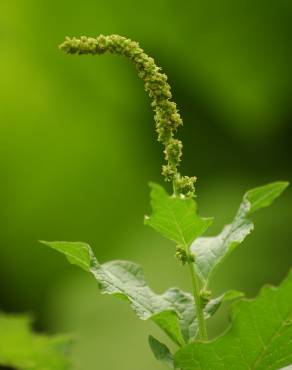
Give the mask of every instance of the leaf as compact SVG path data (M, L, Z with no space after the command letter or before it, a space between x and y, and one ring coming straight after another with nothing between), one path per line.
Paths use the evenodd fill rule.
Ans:
M126 261L113 261L102 264L98 263L89 245L84 243L58 242L43 242L43 243L64 254L74 264L78 256L79 266L88 266L89 270L95 277L103 294L110 294L127 300L138 317L143 320L151 319L176 343L181 346L197 337L198 329L194 301L192 295L177 288L172 288L161 294L154 293L147 285L144 276L142 268L138 265L134 263ZM226 294L212 300L205 306L205 315L206 319L212 316L226 298ZM80 251L76 248L77 244L82 249L87 251L80 263ZM90 262L86 257L90 255Z
M190 295L188 300L185 302L181 302L181 308L180 312L189 311L187 315L185 315L189 317L189 322L186 320L183 328L188 338L189 342L193 341L196 337L198 333L198 326L196 321L194 317L194 303L193 299ZM157 360L161 361L170 368L174 369L173 357L168 348L168 347L151 336L149 336L149 344L153 353ZM223 302L237 299L243 297L243 293L236 291L231 291L227 292L219 297L211 300L205 308L205 319L208 319L214 315Z
M207 343L199 342L187 345L176 353L175 358L176 367L185 370L222 370L226 369L231 370L276 370L286 366L292 363L292 270L289 275L284 281L279 288L268 286L264 287L257 298L252 300L244 299L234 304L232 315L232 326L225 334L212 341Z
M162 186L152 183L150 184L151 190L151 204L153 212L151 216L145 216L145 224L150 226L167 238L186 248L190 245L191 242L199 236L203 234L212 222L212 218L202 218L197 215L197 206L195 200L179 196L169 196Z
M98 282L102 294L110 294L127 300L138 317L143 320L151 319L169 335L177 344L182 345L185 343L184 339L182 335L179 321L184 321L185 317L180 318L179 301L184 299L187 294L178 289L170 290L161 295L155 294L146 284L143 272L140 266L134 263L126 261L116 261L108 262L102 265L98 263L89 245L85 243L63 242L42 242L46 245L64 254L70 262L75 264L78 259L78 265L92 273ZM78 249L79 247L82 251L82 255Z
M71 264L74 264L89 272L91 267L91 263L96 263L93 253L89 245L85 243L79 242L72 242L68 243L64 242L57 242L59 241L47 243L46 241L39 241L44 244L48 245L52 248L66 255L66 257ZM68 248L68 244L70 244L70 248Z
M156 359L161 362L165 364L168 368L173 369L174 369L174 363L173 356L167 346L162 343L156 339L152 336L149 336L149 344L152 351Z
M244 293L234 290L229 290L220 296L209 301L205 308L205 319L207 319L213 316L217 311L223 302L233 301L244 297Z
M247 192L245 196L250 203L250 207L249 214L251 214L261 208L264 208L272 204L275 199L281 195L284 190L288 187L289 183L285 182L278 181L278 182L271 183L261 187L255 188Z
M4 366L10 366L22 370L67 370L71 369L70 363L66 355L71 340L65 336L59 336L51 337L34 333L31 331L31 322L30 318L24 315L10 315L2 313L0 315L0 364Z
M196 239L191 246L191 251L195 257L195 263L196 271L203 283L207 285L211 276L217 267L246 237L254 228L254 224L249 218L250 215L261 208L269 206L285 189L289 184L286 182L277 182L250 190L245 195L233 222L225 227L219 235L214 237L204 237Z
M99 284L102 294L108 294L121 295L129 300L131 306L139 318L143 320L153 319L176 343L180 345L184 344L184 340L181 331L180 324L183 326L187 316L181 311L180 302L188 299L188 294L178 289L170 289L160 295L153 292L146 284L142 268L138 265L134 263L126 261L111 261L100 266L92 271Z

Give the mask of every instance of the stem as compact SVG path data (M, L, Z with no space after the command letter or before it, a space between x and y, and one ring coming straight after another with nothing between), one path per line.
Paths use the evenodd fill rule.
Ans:
M199 331L199 336L201 340L208 340L207 333L206 325L205 321L203 308L201 302L199 286L198 279L192 262L189 259L188 264L192 282L193 294L196 312L197 316Z
M173 194L175 197L177 195L176 186L174 179L172 182Z

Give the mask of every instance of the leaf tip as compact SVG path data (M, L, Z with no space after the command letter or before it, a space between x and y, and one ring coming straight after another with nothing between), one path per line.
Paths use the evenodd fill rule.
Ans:
M289 182L285 181L277 181L250 190L246 193L244 197L250 204L250 209L248 213L251 214L260 209L269 206L273 203L276 198L278 198L289 185Z
M278 181L273 183L275 184L273 185L277 185L279 189L279 192L282 193L290 184L290 182L288 181Z
M74 242L54 241L50 242L46 241L41 241L39 242L65 255L68 261L72 264L77 265L83 269L88 272L90 271L92 266L96 265L97 262L94 255L92 250L89 244L81 242Z

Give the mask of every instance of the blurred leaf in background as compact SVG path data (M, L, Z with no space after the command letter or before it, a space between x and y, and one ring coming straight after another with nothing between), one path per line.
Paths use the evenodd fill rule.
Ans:
M81 334L73 355L82 369L95 369L97 360L103 370L122 369L137 370L137 359L145 369L159 369L147 347L147 338L150 324L139 324L121 303L99 299L92 280L82 276L55 255L37 246L37 240L84 240L95 246L102 261L117 258L133 260L143 265L148 280L155 291L162 291L173 284L189 290L183 273L176 263L167 243L143 226L143 215L149 211L147 181L160 181L161 148L155 141L153 116L141 83L126 60L108 55L101 58L81 57L72 58L62 55L56 48L65 36L92 35L118 33L139 41L146 52L152 55L168 76L185 124L179 133L184 143L183 173L199 176L198 187L200 215L215 215L216 221L210 230L210 235L216 234L233 215L241 195L247 189L277 180L292 180L291 157L291 118L292 4L286 1L197 1L186 3L162 0L133 2L73 0L39 2L35 0L4 2L0 3L0 65L1 69L0 110L0 206L0 308L9 311L33 311L38 318L37 326L50 331L73 331ZM290 226L292 196L289 192L274 206L273 213L264 213L255 219L256 231L248 240L245 248L238 250L230 259L212 286L215 294L225 289L238 289L253 295L265 282L279 283L292 263L292 230ZM225 327L213 321L211 331L217 333ZM123 333L123 337L113 336L117 329ZM117 351L116 357L111 356L112 347Z
M72 367L67 354L71 340L69 337L61 336L50 337L34 333L31 328L31 321L29 317L22 315L7 315L0 312L0 365L8 366L12 366L20 370L70 370Z

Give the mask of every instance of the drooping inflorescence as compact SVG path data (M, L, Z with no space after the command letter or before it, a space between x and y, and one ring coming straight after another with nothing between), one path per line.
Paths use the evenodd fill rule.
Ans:
M176 103L172 101L171 88L167 81L167 77L155 63L154 59L148 56L139 45L138 43L124 37L117 35L113 35L107 36L101 35L96 38L92 38L83 36L80 38L66 38L65 42L59 48L69 54L102 54L106 52L122 55L130 59L137 69L139 77L144 81L145 89L152 101L151 104L154 110L155 115L156 129L158 136L158 141L164 145L164 152L166 163L162 168L162 173L167 181L173 181L174 192L177 194L182 194L188 197L192 197L196 194L194 186L196 179L195 177L181 176L178 170L182 155L182 142L174 137L177 130L183 123L177 108Z

